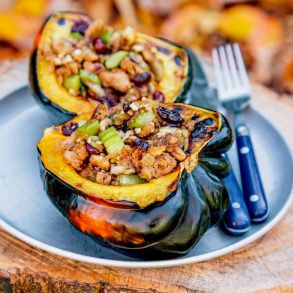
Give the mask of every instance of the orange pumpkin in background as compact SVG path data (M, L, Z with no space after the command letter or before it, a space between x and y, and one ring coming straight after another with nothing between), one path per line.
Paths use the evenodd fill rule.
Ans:
M256 2L241 1L248 4L239 4L239 1L217 0L173 0L167 1L157 0L26 0L8 0L0 2L0 60L18 58L28 56L32 43L32 37L36 32L44 18L52 12L62 10L74 10L87 13L93 17L100 19L116 28L130 25L145 33L170 39L185 46L190 47L202 55L209 54L212 48L228 42L240 42L246 64L253 80L269 86L282 92L293 93L290 76L290 65L293 61L292 57L289 53L292 48L292 39L293 0L260 0ZM282 68L272 72L271 68L272 64L282 59Z
M31 44L35 33L36 27L40 26L44 14L49 0L40 0L36 1L32 0L18 0L16 1L8 1L0 6L0 59L23 57L28 54L31 48Z

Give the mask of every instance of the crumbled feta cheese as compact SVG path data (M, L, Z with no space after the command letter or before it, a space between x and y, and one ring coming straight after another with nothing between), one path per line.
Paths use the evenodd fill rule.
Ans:
M87 122L83 120L79 120L81 121L78 121L78 126L80 127L86 123Z
M67 91L72 95L76 95L76 92L72 89L71 88Z
M123 166L111 166L110 173L112 174L116 174L116 175L120 174L124 174L123 173L125 169L125 167Z
M100 129L101 131L105 131L111 122L112 121L108 118L106 118L101 121L100 122Z
M164 136L169 133L174 134L176 134L178 130L179 129L177 129L173 127L169 127L168 126L160 128L157 134L157 137L161 137Z
M132 46L132 49L136 52L142 52L144 48L142 44L136 44Z
M63 60L64 63L69 63L73 61L73 60L72 56L68 55L67 54Z
M128 131L124 134L123 139L124 142L132 135L134 134L132 130Z
M74 57L75 56L78 56L83 52L79 49L75 49L73 52Z
M128 106L134 111L137 111L139 109L137 105L138 104L132 103Z
M60 58L56 57L54 59L54 64L57 65L61 65L62 64L62 60Z
M134 130L136 134L142 133L140 132L142 131L141 128L135 128Z
M126 27L122 33L123 37L125 37L131 44L134 41L135 37L135 32L133 28L128 26L129 27Z
M184 138L189 138L189 133L187 129L182 129L181 131Z
M123 139L125 135L125 133L124 132L120 130L119 132L118 130L118 133L121 139Z

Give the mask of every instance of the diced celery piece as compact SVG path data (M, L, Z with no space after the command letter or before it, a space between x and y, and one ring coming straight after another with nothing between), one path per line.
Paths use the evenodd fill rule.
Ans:
M119 141L119 142L114 143L107 147L105 146L106 149L109 154L121 151L123 149L124 145L123 141Z
M112 131L107 133L101 138L107 142L109 140L115 137L117 137L116 132L112 132Z
M115 68L119 66L123 58L128 55L128 52L126 51L117 51L119 52L114 53L107 58L105 62L105 66L109 69L111 69Z
M110 127L99 135L100 138L104 145L106 149L109 154L119 151L124 147L124 144L118 133L114 127Z
M77 41L80 41L82 37L80 33L76 32L71 32L70 35L71 38Z
M112 37L113 32L111 31L104 31L101 35L100 37L103 43L106 44L109 42L111 35Z
M81 81L79 75L73 75L66 77L63 83L64 88L66 88L68 90L72 90L76 93L80 89L81 85Z
M152 121L154 120L156 116L151 112L143 112L145 113L141 113L134 117L130 122L130 126L134 128L143 128L147 123Z
M104 138L109 134L115 134L116 131L114 127L111 127L109 128L103 132L99 135L100 139L103 141Z
M84 124L80 127L77 130L77 135L86 136L92 136L97 134L100 128L99 121L95 119L94 119Z
M113 146L113 145L118 144L122 142L120 138L115 137L111 139L104 143L104 146L107 148L105 149L110 148Z
M92 83L93 82L87 81L86 84L88 87L100 97L104 96L105 93L103 89L100 85Z
M100 85L101 84L100 81L99 77L93 73L83 69L82 68L79 72L80 78L82 82L86 84L86 82L90 82L94 84Z
M119 185L124 186L129 185L140 184L147 183L147 180L146 180L142 178L137 175L119 175L118 177Z
M101 150L103 149L103 145L101 140L100 140L99 136L90 136L87 140L88 143L92 146L96 148Z

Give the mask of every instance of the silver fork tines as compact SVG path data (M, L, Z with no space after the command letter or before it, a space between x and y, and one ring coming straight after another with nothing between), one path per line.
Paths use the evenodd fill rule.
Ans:
M240 49L238 44L233 44L233 46L227 43L227 45L216 48L213 49L212 53L215 69L218 93L219 98L225 107L231 108L236 111L243 109L248 104L250 97L251 93L251 89L249 80L248 76L243 60Z

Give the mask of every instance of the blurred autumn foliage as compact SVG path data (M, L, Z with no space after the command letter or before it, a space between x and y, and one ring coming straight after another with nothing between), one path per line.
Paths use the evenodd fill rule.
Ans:
M0 60L25 57L29 54L35 34L39 29L46 16L55 11L62 10L75 10L88 13L93 17L101 19L105 22L118 27L130 25L146 33L164 37L194 49L199 54L209 56L211 48L228 42L239 42L244 53L246 63L250 70L251 77L256 81L272 87L277 91L293 94L293 0L262 0L254 1L220 0L123 0L0 0Z

